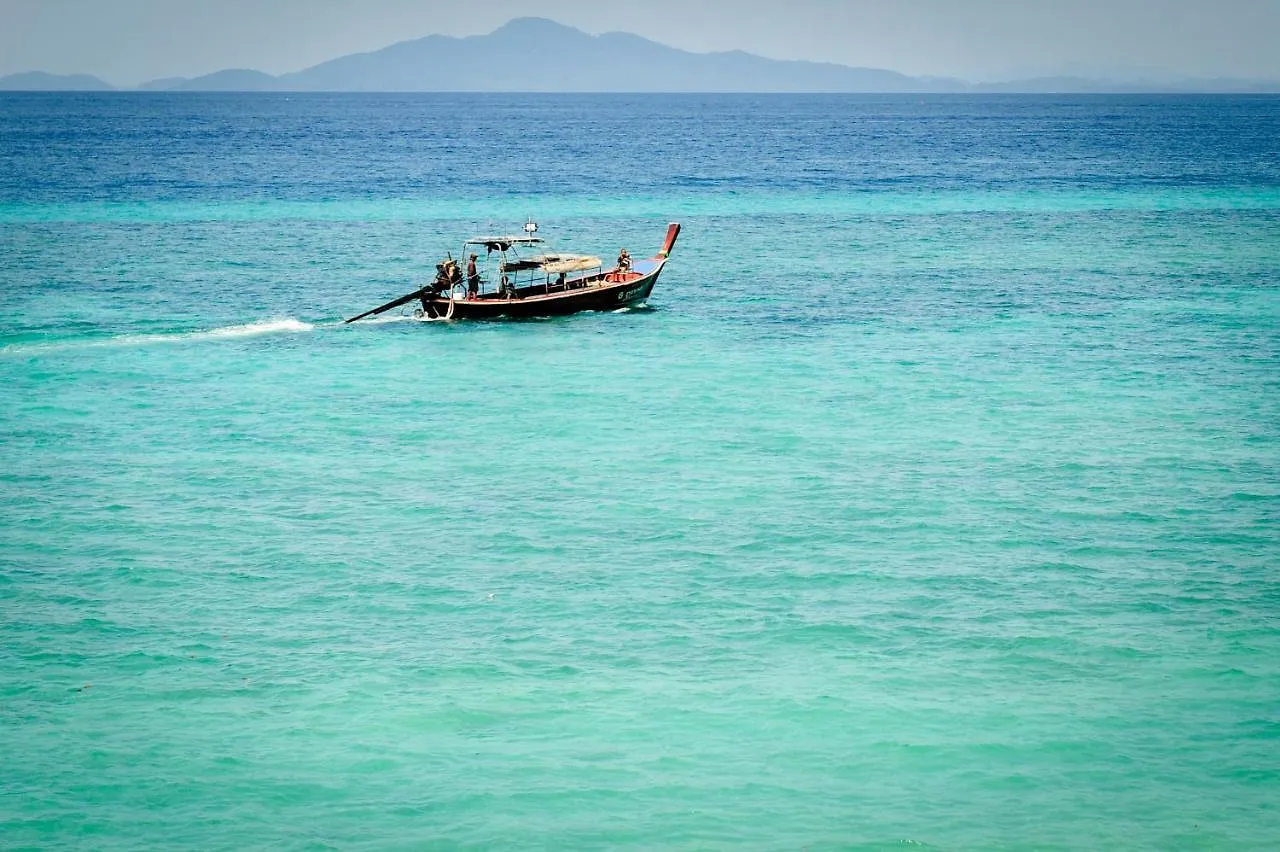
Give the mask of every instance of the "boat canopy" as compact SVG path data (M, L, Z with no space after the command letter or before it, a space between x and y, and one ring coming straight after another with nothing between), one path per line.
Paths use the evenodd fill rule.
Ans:
M595 256L561 253L550 253L508 262L502 265L502 272L512 272L532 270L540 270L549 275L591 270L602 266L601 258Z
M601 267L602 263L601 259L595 256L566 254L564 255L549 255L542 264L545 271L549 274L557 274L590 270Z
M483 245L489 251L508 251L513 245L529 245L538 244L544 242L541 238L530 236L481 236L468 239L464 245Z

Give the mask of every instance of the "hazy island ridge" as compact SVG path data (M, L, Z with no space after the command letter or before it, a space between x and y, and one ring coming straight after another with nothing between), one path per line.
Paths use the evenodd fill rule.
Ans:
M90 74L58 75L35 71L0 77L0 91L301 92L729 92L754 93L1177 93L1280 93L1280 81L1188 78L1176 80L1100 79L1081 76L1036 77L996 83L973 83L950 77L914 77L889 70L804 61L772 59L740 51L696 53L670 47L630 33L612 32L596 36L543 18L518 18L488 34L461 38L435 35L397 43L376 51L342 56L299 71L276 76L250 69L228 69L194 78L171 77L148 82L134 88L117 88Z

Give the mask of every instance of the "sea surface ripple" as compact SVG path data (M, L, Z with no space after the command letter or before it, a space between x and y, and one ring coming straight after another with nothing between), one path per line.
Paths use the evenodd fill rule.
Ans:
M1 95L0 123L0 847L117 850L144 848L618 848L1277 849L1280 837L1280 99L1270 97ZM514 229L532 215L559 247L648 256L672 219L686 231L645 309L511 323L340 322L413 287L472 232Z

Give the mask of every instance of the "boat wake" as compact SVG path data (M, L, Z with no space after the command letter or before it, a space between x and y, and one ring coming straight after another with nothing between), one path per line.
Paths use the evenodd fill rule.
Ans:
M247 337L265 334L286 333L298 333L314 330L315 325L291 318L287 318L214 329L206 332L194 332L186 335L186 339L208 339Z
M317 328L313 324L291 318L284 318L198 331L150 334L126 334L105 338L85 340L69 340L14 344L0 347L0 354L16 355L23 354L35 354L84 349L111 348L192 342L206 340L227 340L274 334L307 332Z

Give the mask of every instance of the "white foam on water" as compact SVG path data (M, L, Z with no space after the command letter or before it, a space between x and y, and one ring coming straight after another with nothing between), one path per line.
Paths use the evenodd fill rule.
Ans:
M212 329L206 332L196 332L186 335L187 339L244 337L264 334L281 333L296 333L314 330L315 326L311 324L290 318Z
M30 354L83 349L127 347L207 340L223 340L282 333L299 333L314 330L317 326L292 318L284 318L199 331L162 334L143 334L123 335L99 340L63 341L47 343L17 344L0 348L0 354Z

